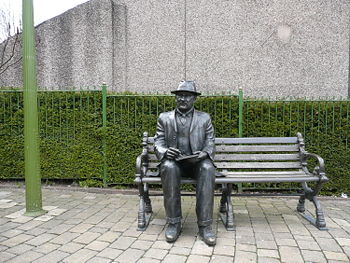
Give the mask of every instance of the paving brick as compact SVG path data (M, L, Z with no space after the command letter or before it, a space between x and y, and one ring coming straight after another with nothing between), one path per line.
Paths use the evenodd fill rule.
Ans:
M279 263L282 262L278 259L277 258L263 257L258 256L258 261L256 262L261 263Z
M34 261L33 263L54 263L59 262L63 259L69 256L70 254L60 251L56 250Z
M117 259L118 262L129 263L137 262L142 256L144 253L144 251L136 249L134 249L130 248L130 249L125 250Z
M161 260L166 256L167 253L168 255L168 250L153 248L149 248L151 249L147 250L144 256L149 258L153 258Z
M346 254L338 252L327 251L323 251L324 254L328 261L329 260L336 260L349 262L349 259Z
M25 234L20 234L12 238L6 240L2 242L0 243L8 247L13 247L20 244L25 242L33 238L33 236Z
M217 255L213 255L211 258L210 263L232 263L234 259L233 257L227 256Z
M50 241L51 243L62 244L66 244L79 236L79 234L77 233L66 232L58 236Z
M279 258L279 254L278 250L262 249L258 249L257 251L257 255L260 257L264 257Z
M324 255L321 251L320 251L302 250L301 251L302 255L305 261L308 262L327 262L327 261Z
M170 254L168 254L168 256L167 254L162 262L163 263L185 263L187 259L187 257L185 256Z
M235 247L233 246L220 244L216 244L216 246L214 248L213 254L216 255L233 256L234 256L235 252Z
M239 244L248 244L255 245L256 243L255 238L252 236L244 236L236 235L236 243Z
M47 232L48 230L44 228L39 227L35 227L37 228L34 228L30 230L26 231L26 234L32 235L34 236L38 236L42 234Z
M122 252L123 254L123 250L116 249L112 248L107 248L103 250L97 255L97 256L105 258L108 258L113 260L118 257Z
M124 249L124 250L130 247L133 242L135 242L136 238L129 237L125 237L121 236L115 242L110 245L111 248Z
M97 251L101 251L110 245L110 243L101 241L96 241L96 240L92 242L86 246L86 248L92 250Z
M55 226L51 229L47 231L49 232L47 233L55 234L59 235L64 233L65 232L69 231L73 226L74 228L74 225L71 225L62 223L61 225Z
M158 236L158 235L151 234L153 235L143 233L137 238L140 240L144 240L153 241L157 240Z
M90 229L95 225L90 224L86 224L82 223L83 224L79 224L75 226L69 230L70 232L83 233L87 232Z
M256 246L255 245L243 244L237 244L236 246L236 250L251 252L256 252L257 250Z
M20 255L9 260L8 263L19 263L32 262L39 258L43 256L43 254L36 252L32 251L28 251Z
M213 251L213 247L211 247L207 245L201 240L198 239L194 244L192 249L191 254L200 255L211 256Z
M257 248L266 249L277 249L277 246L275 241L257 241Z
M350 246L350 239L348 238L335 238L336 240L339 244L339 245L344 246Z
M78 263L85 262L95 256L97 253L98 252L86 249L81 249L76 252L68 257L64 259L63 258L63 262L68 263Z
M240 263L251 262L255 262L257 261L257 257L256 253L244 251L236 250L235 256L234 258L234 262Z
M28 251L33 249L35 247L30 245L25 244L21 244L16 246L15 246L7 250L6 252L13 254L19 255L24 253Z
M255 236L256 241L274 241L274 235L269 233L256 233Z
M284 262L303 263L304 261L301 255L300 250L296 247L280 246L279 249L280 256L282 261ZM292 255L294 256L291 256Z
M7 238L11 238L23 233L25 231L16 229L12 229L7 231L6 231L2 233L0 233L0 235L5 237Z
M318 244L314 241L307 241L297 240L298 245L300 249L309 250L321 250Z
M96 240L109 242L111 243L115 241L121 234L122 233L109 231L107 232L105 232Z
M112 261L109 259L98 257L93 257L93 258L87 261L87 263L108 263Z
M22 225L17 228L18 229L26 231L30 230L39 226L43 224L43 222L32 220L34 221L29 221L29 222Z
M186 263L206 263L210 262L210 257L206 256L194 255L190 255L187 260Z
M152 248L166 249L170 249L173 245L173 243L169 243L165 241L155 241L152 246Z
M1 252L0 253L0 257L3 262L6 262L12 258L13 258L17 255L3 251Z
M49 241L57 237L57 235L51 234L43 234L39 236L34 238L27 241L26 243L34 246L38 246L48 242Z
M87 244L91 243L93 241L98 238L101 234L97 233L90 232L86 232L84 233L75 239L74 238L74 242L78 243Z
M293 239L278 239L280 238L276 239L276 242L278 246L297 246L297 244L295 240Z
M47 243L43 244L35 248L34 251L44 254L47 254L59 248L61 246L59 245L50 243Z
M71 253L71 254L76 252L84 247L84 245L72 242L70 242L66 244L59 248L59 250L63 251L64 252Z
M146 258L144 257L140 259L136 262L139 263L157 263L161 262L160 260L152 258Z
M140 240L136 240L131 246L133 248L143 250L147 250L152 246L153 242L149 241Z

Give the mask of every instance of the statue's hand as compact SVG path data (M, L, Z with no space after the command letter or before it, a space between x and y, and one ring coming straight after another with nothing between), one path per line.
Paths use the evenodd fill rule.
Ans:
M170 159L171 160L172 160L178 157L181 153L182 152L178 149L171 147L167 150L166 154L166 158Z
M208 157L208 153L203 151L197 151L192 154L198 154L198 155L197 159L202 160L207 158Z

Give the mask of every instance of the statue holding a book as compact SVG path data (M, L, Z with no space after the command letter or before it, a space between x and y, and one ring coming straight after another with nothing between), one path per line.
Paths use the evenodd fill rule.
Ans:
M175 242L180 235L182 218L180 186L181 177L190 177L196 179L196 207L197 221L199 229L199 235L207 245L212 246L216 244L216 237L212 228L215 179L215 167L213 163L214 153L215 155L214 130L209 113L198 111L194 108L194 103L197 97L201 94L196 91L196 86L194 81L181 81L177 89L171 92L176 95L176 108L172 111L161 113L158 119L155 140L155 150L157 157L160 161L159 168L164 194L164 204L168 225L165 232L165 237L168 242Z

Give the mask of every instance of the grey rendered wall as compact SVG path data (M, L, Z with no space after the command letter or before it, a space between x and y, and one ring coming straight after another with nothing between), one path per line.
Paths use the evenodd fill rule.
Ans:
M157 90L167 92L176 86L179 79L184 78L197 80L201 90L208 93L224 91L237 91L237 87L242 87L248 96L348 96L349 64L350 1L346 0L315 0L311 1L279 0L238 0L226 1L194 0L160 1L155 0L145 1L131 1L124 1L128 12L127 32L128 36L128 82L124 89L136 91L141 89L147 91Z
M100 85L104 81L113 79L113 66L112 18L112 4L110 0L93 0L70 10L61 15L48 20L36 27L37 39L37 58L38 86L43 88L60 89L69 89L73 87L90 87ZM22 85L21 74L21 66L19 63L16 68L12 68L4 74L0 76L0 86L13 86L17 87ZM20 49L18 49L18 55L20 55Z
M179 80L186 78L196 80L200 90L205 93L236 91L241 86L247 96L347 96L349 87L349 68L350 0L223 0L217 1L203 0L92 0L44 23L37 27L38 72L39 86L53 88L62 88L98 86L104 81L114 90L121 91L167 93L176 87ZM0 86L21 86L21 68L17 67L0 76Z

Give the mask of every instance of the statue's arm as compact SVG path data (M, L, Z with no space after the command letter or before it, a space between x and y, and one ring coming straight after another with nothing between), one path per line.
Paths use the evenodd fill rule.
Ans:
M168 149L167 145L165 141L165 127L162 119L161 116L158 119L157 124L155 140L155 153L158 159L158 160L162 160L165 156L166 153Z
M214 129L210 116L206 126L206 135L205 146L204 146L202 151L207 152L208 156L213 160L214 160L215 150L215 138Z

